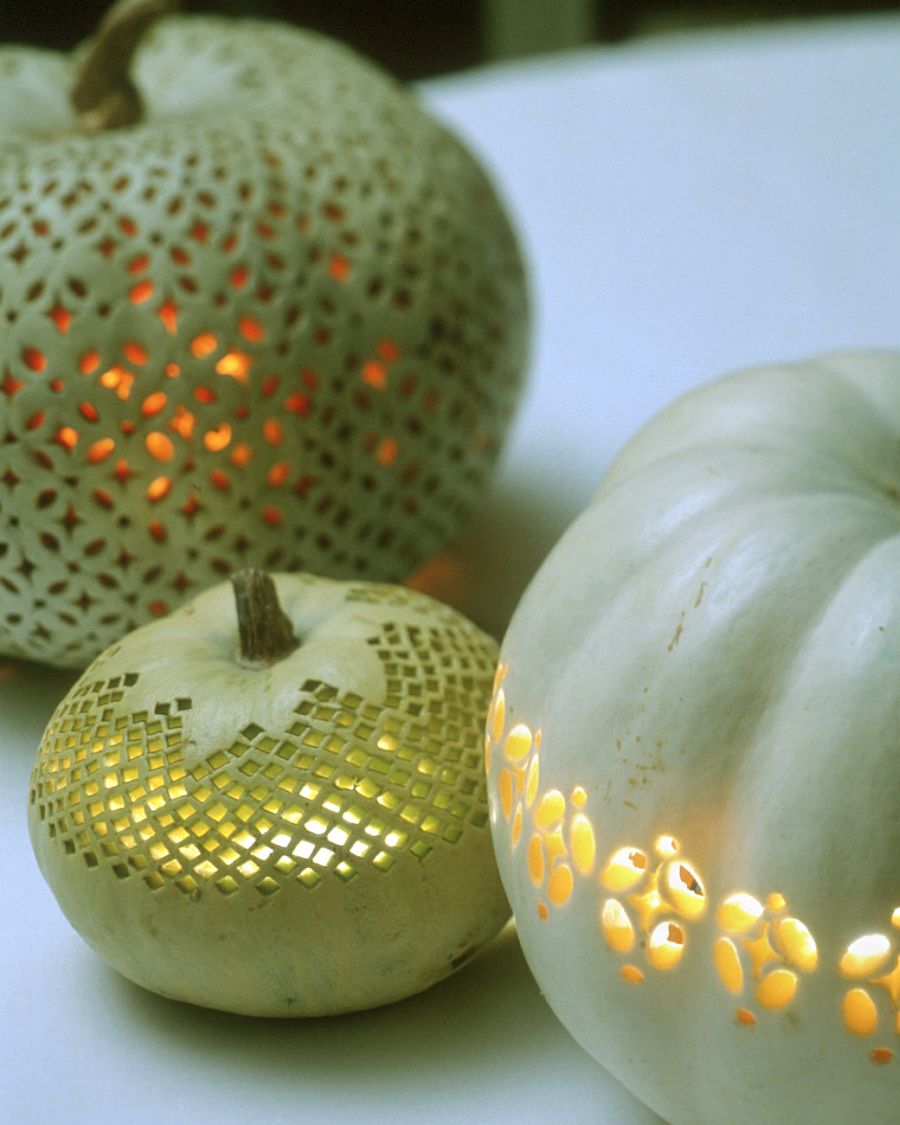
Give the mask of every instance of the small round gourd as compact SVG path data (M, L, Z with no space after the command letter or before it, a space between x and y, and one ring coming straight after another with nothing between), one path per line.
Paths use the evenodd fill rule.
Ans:
M859 352L739 373L691 393L660 413L625 447L589 506L559 542L528 589L505 636L488 727L489 788L498 863L527 959L549 1004L581 1045L673 1125L892 1122L900 1104L900 499L900 353Z
M482 736L497 645L454 611L418 593L391 586L290 575L267 576L253 571L236 576L238 602L225 582L160 620L138 629L97 658L59 705L44 735L31 783L29 826L38 864L69 921L88 943L126 977L159 994L209 1007L257 1016L313 1016L371 1007L419 992L454 971L499 930L509 913L492 854L485 788Z
M91 45L69 56L13 45L0 52L0 653L80 668L126 630L165 612L244 565L401 582L465 524L486 487L522 385L527 317L523 267L510 221L483 169L458 139L425 112L415 96L339 43L277 23L198 16L166 17L139 37L164 0L124 0ZM134 52L128 78L122 35Z

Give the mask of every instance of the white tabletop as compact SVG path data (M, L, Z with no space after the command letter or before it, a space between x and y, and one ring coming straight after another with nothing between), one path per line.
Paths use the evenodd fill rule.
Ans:
M501 631L527 579L566 524L584 505L616 449L652 413L690 386L733 368L840 348L900 345L900 19L887 17L648 42L478 71L423 85L425 99L468 138L492 169L519 223L530 260L537 322L529 392L488 505L458 547L461 605L486 627ZM0 665L0 900L3 904L0 992L0 1118L4 1123L195 1122L475 1123L545 1121L631 1125L659 1122L572 1042L552 1015L530 977L511 927L481 958L429 993L392 1007L344 1019L285 1022L242 1019L167 1002L123 981L91 953L63 920L32 859L24 822L28 776L41 730L72 676L25 665Z

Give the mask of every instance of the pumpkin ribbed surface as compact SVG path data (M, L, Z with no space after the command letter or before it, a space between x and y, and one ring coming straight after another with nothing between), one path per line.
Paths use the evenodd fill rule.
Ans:
M804 1121L892 1121L900 1092L900 793L896 758L900 737L900 354L839 353L796 364L742 372L691 393L660 413L623 449L592 501L549 556L518 607L504 642L488 725L492 819L498 862L526 955L547 1001L581 1044L666 1119L678 1125Z

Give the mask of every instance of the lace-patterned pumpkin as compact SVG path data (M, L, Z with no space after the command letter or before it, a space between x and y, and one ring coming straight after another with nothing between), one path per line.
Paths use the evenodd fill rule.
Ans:
M491 849L481 737L497 645L455 611L419 593L390 585L244 571L234 577L238 604L227 582L210 589L166 617L137 629L99 656L59 705L44 735L32 780L29 825L39 866L72 925L113 967L150 990L200 1005L254 1015L293 1016L333 1014L394 1001L426 988L455 970L497 932L509 914Z
M521 387L527 315L523 269L512 227L484 171L459 141L423 111L411 94L338 43L279 24L176 15L158 22L134 47L131 88L121 74L114 95L132 90L140 119L101 128L107 89L78 114L69 103L77 69L91 71L91 52L73 58L17 46L0 52L0 652L62 665L81 666L114 639L244 565L401 581L461 527L484 490Z

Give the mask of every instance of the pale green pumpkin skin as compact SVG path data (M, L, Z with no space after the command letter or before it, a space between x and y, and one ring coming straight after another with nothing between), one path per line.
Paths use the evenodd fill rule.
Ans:
M44 735L31 785L29 828L39 866L69 921L87 942L125 976L154 992L196 1004L250 1015L301 1016L333 1014L388 1003L420 991L454 971L496 933L510 914L493 859L487 813L482 736L497 645L455 612L420 594L387 586L281 574L275 579L281 602L302 643L296 651L266 670L236 664L237 629L231 586L217 586L164 619L135 631L98 658L60 704Z
M138 49L131 69L146 110L142 122L83 136L68 101L78 58L17 46L0 47L0 544L0 653L80 669L127 630L165 613L243 565L400 583L460 532L485 494L522 389L529 319L524 266L510 217L480 161L407 90L340 43L274 22L177 15L153 27Z
M840 353L793 365L747 370L701 388L661 412L622 450L588 508L554 549L523 598L506 635L488 731L492 823L498 862L526 957L550 1006L582 1045L658 1113L676 1125L754 1125L769 1121L841 1125L854 1120L890 1125L900 1104L900 691L900 353ZM730 897L741 892L755 899L759 917L739 913ZM869 960L848 958L848 947L863 936L875 951ZM622 847L630 849L626 864L609 863Z

